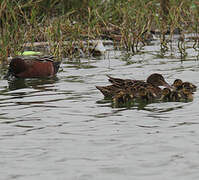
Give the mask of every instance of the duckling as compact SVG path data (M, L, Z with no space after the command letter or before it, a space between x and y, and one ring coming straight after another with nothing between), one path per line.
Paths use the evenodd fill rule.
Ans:
M162 93L160 99L160 100L165 101L169 101L170 100L171 90L172 89L166 88L165 87L162 91Z
M172 88L173 86L174 90L177 90L181 88L183 83L184 82L180 79L175 79L172 85Z
M172 92L172 90L168 88L164 88L162 91L162 94L160 100L165 101L169 101L173 102L180 101L182 97L180 91L177 91L173 90Z
M197 86L189 82L184 82L180 79L176 79L172 85L172 86L174 89L175 90L182 90L183 88L187 88L191 90L193 92L195 92L197 88Z
M118 93L114 95L113 100L113 104L117 106L122 104L129 105L136 101L136 100L140 100L144 101L143 100L147 102L154 100L156 96L152 93L145 87L141 87L143 86L140 87L136 90L132 88L133 89L128 89L119 91Z
M134 97L134 96L131 92L131 95L128 91L122 90L120 91L116 94L113 96L113 103L116 105L121 104L125 104L132 101Z
M181 92L182 98L183 100L188 101L192 101L193 99L193 94L192 89L187 88L183 88Z
M154 95L153 91L152 93L151 90L146 88L147 87L140 87L138 90L138 98L143 99L141 100L151 101L155 99L157 97L155 93Z
M170 96L170 101L175 102L181 101L183 98L180 91L171 91Z
M189 82L183 82L182 84L182 88L188 89L193 92L195 92L197 88L197 86Z

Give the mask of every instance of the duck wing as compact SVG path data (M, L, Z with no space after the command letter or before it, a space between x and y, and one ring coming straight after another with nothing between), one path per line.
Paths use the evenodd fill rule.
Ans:
M109 77L108 81L115 85L123 87L126 86L130 86L134 84L136 82L140 80L125 79L110 77L112 76L107 75L108 79Z
M35 56L31 57L32 59L40 61L47 61L54 62L55 61L55 57L53 56L45 55L47 56Z
M111 85L107 86L96 86L97 89L101 91L101 92L104 96L106 98L111 98L121 90L121 88L119 86L115 85Z

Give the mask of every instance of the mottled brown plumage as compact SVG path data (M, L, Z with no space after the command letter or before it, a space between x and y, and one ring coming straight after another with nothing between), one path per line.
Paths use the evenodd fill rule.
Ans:
M181 93L183 100L190 101L194 100L193 99L193 93L191 89L187 88L183 88L181 92Z
M155 74L151 74L147 79L146 82L142 80L136 80L126 79L114 78L110 76L107 77L109 77L109 81L113 84L112 85L106 86L96 86L96 88L100 90L105 97L107 97L111 98L119 92L120 90L124 90L129 93L130 91L133 95L134 93L134 97L138 97L140 96L138 92L140 92L137 90L141 87L146 88L149 94L151 94L153 97L157 97L161 96L161 89L157 86L163 86L170 87L170 85L166 82L161 74L153 73Z
M129 103L127 102L132 102L134 97L135 96L131 93L125 90L120 90L118 93L113 96L113 102L115 105L124 104Z
M178 91L184 89L182 88L188 89L193 92L195 92L197 88L197 86L189 82L184 82L180 79L176 79L176 81L175 79L172 85L173 89Z
M186 88L183 88L179 90L172 90L168 88L164 88L162 91L162 94L160 100L165 101L177 102L178 101L192 101L193 99L192 91Z
M101 92L104 96L106 98L111 98L115 95L122 90L122 88L116 85L110 85L106 86L96 86L97 89L101 91Z

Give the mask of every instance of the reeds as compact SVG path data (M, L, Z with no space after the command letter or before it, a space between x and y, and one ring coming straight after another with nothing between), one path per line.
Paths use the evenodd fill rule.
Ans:
M145 45L151 33L156 32L160 33L161 50L166 53L170 48L168 42L172 40L173 34L178 30L181 35L179 42L179 52L186 55L186 42L182 39L186 33L194 33L196 38L192 39L194 42L193 48L198 51L199 47L198 29L199 21L199 4L197 0L144 0L140 1L134 0L83 0L35 0L24 0L18 1L2 0L0 6L0 60L1 62L7 59L7 57L25 49L24 43L44 42L48 42L49 53L59 56L67 56L74 57L80 53L76 50L80 48L87 53L87 49L82 45L84 41L95 39L111 39L120 47L134 54L140 51L141 47ZM170 35L166 38L166 34Z

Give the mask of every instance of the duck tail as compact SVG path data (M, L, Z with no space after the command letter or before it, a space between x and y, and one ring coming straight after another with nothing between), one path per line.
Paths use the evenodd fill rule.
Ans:
M104 96L105 97L111 97L111 93L110 92L106 87L102 86L96 86L96 87Z
M124 81L123 79L118 78L114 78L108 75L106 76L110 79L107 80L113 84L118 85L123 85Z
M96 87L102 94L106 94L105 91L107 90L102 86L96 86Z

